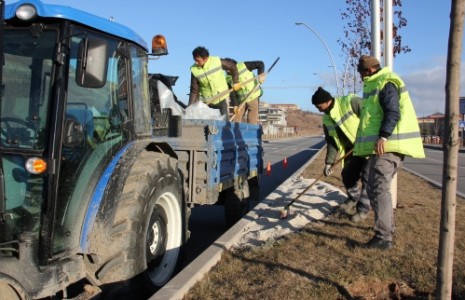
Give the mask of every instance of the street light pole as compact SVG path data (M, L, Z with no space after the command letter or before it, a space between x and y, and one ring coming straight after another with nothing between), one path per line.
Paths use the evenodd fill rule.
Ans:
M336 84L337 93L339 96L339 90L338 77L336 65L330 50L323 39L322 38L315 30L310 27L305 23L301 22L296 22L295 25L302 25L304 26L316 35L322 43L326 49L330 57L334 71L335 80Z

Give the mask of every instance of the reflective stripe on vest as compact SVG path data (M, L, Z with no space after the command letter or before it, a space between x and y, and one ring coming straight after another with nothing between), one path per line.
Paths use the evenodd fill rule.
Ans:
M203 102L209 102L211 98L220 93L228 90L228 88L225 77L222 67L220 58L215 56L210 56L204 66L200 67L195 64L191 66L191 71L194 77L198 80L199 84L199 91L200 97ZM210 104L217 104L229 97L228 93L213 102Z
M332 108L329 114L324 113L323 119L323 123L328 130L328 134L334 139L338 148L340 155L344 156L344 149L342 149L339 137L337 134L336 127L339 127L344 134L350 142L355 143L356 135L359 124L359 119L352 109L351 102L352 97L357 97L353 94L349 94L340 98L334 98L334 103Z
M375 146L376 142L379 138L379 132L384 115L379 102L379 93L389 81L394 83L398 89L400 96L400 118L390 137L389 137L384 146L385 152L395 152L417 158L424 158L425 156L418 123L413 105L408 92L403 81L395 73L391 72L389 68L385 67L372 76L364 78L364 94L363 107L360 119L360 125L357 134L354 150L354 155L365 156L375 154Z
M246 102L250 102L258 98L261 94L261 90L258 88L251 94L251 92L258 84L257 80L252 80L252 81L242 86L237 92L240 97L240 103L241 101L242 103L249 94L251 95L246 99ZM246 66L244 62L238 62L237 65L239 76L239 82L245 82L250 79L254 77L254 76L253 72L249 71Z

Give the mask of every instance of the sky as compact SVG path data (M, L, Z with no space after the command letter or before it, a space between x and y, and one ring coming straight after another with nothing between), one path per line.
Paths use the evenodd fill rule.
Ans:
M173 89L179 99L187 104L190 82L190 67L193 63L192 50L198 46L205 46L212 56L229 57L239 61L262 60L267 70L279 56L279 61L269 73L263 87L264 93L260 100L273 104L286 103L299 105L302 110L317 112L311 101L311 97L319 85L337 96L335 73L342 76L345 57L337 40L343 37L343 29L347 22L340 17L347 6L344 0L317 1L313 0L292 0L282 1L260 0L237 0L233 1L215 0L192 1L186 0L170 0L166 1L146 0L126 1L114 0L42 0L47 3L71 6L105 18L110 18L135 30L147 43L150 49L152 36L162 34L166 37L169 54L149 62L149 72L180 76ZM437 112L445 113L445 86L447 50L450 22L451 1L403 0L402 12L408 23L400 32L403 42L411 48L411 52L398 55L393 59L393 69L404 80L409 91L418 117L425 116ZM465 55L462 55L461 87L465 87ZM296 26L296 22L305 23L311 30L304 26ZM7 0L7 4L17 1ZM465 88L460 93L465 96Z

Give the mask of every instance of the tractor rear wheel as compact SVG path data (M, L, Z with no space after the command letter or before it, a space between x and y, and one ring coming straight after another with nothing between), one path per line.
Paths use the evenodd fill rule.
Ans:
M108 259L96 273L97 278L105 283L110 283L124 279L130 279L139 274L146 278L155 287L161 287L172 277L177 270L182 245L184 238L184 228L185 216L183 209L181 182L176 160L164 154L146 151L141 153L131 169L119 198L114 202L117 206L110 237L111 245L107 245L106 251ZM149 286L143 289L150 290Z
M248 202L250 194L249 189L248 181L244 181L239 184L235 184L235 186L224 191L224 209L226 225L227 227L231 227L233 225L243 217L248 211Z
M23 287L20 284L8 277L1 276L1 273L0 276L0 299L17 300L27 300L31 299L27 294Z

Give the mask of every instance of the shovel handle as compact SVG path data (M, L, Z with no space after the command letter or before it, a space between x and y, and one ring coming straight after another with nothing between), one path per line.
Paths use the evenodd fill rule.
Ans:
M319 181L324 175L325 174L321 174L307 187L295 198L289 203L285 206L286 208L287 209L307 191ZM333 165L333 167L337 165L343 160L349 156L353 151L353 149L349 150L344 156L338 159Z

